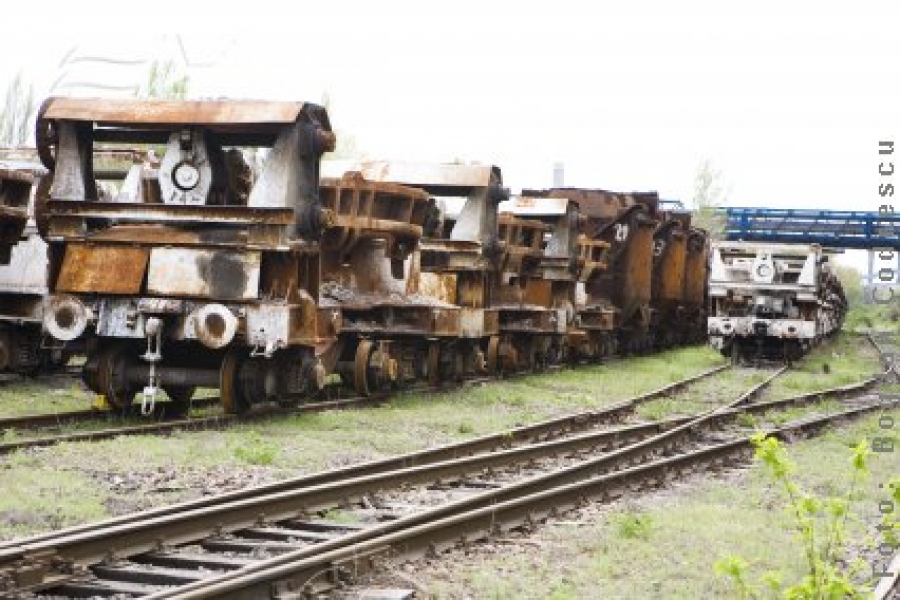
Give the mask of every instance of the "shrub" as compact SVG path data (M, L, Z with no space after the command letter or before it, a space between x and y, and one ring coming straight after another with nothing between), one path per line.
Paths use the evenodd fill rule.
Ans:
M233 446L233 454L239 459L247 464L263 466L272 465L280 450L274 442L263 439L257 432L250 432L245 439Z
M848 574L842 572L841 553L845 540L845 529L850 503L854 498L858 485L869 472L867 460L871 452L865 440L853 447L852 474L846 497L832 497L822 499L801 490L791 477L794 467L779 440L760 433L753 437L756 458L762 461L771 477L784 493L787 507L800 538L806 565L806 572L800 581L784 589L779 574L771 572L762 575L762 583L773 593L794 600L825 600L863 597L864 589L852 583ZM739 557L729 556L714 563L716 572L731 579L741 599L761 598L763 586L751 584L747 576L747 563Z
M648 515L629 513L616 516L616 528L620 537L627 539L638 539L645 540L650 537L652 530L652 518Z

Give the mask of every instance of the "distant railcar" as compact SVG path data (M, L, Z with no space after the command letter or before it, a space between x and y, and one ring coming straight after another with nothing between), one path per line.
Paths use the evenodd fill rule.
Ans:
M0 372L31 374L58 369L66 363L72 348L66 348L43 335L42 318L44 297L48 291L49 267L46 244L40 236L33 218L35 189L46 170L38 163L25 160L0 159L0 188L3 192L4 201L11 207L25 207L26 223L20 228L21 220L18 216L14 218L7 244L5 260L0 265ZM13 230L18 231L17 237L13 235Z
M12 247L18 244L24 233L29 217L28 206L35 180L35 173L29 164L16 164L5 161L0 166L0 264L8 264L11 256Z
M840 281L828 268L827 256L818 245L788 245L733 242L717 242L712 245L709 284L709 303L708 332L711 345L735 362L757 358L775 358L790 362L841 328L848 306Z
M619 193L596 189L557 188L542 191L527 190L522 193L530 197L565 198L577 203L580 215L580 254L591 262L602 262L606 268L591 270L589 274L583 274L578 288L577 311L581 325L592 324L599 345L592 353L600 356L617 352L644 352L653 349L651 325L652 321L653 259L654 233L659 223L658 196L654 193ZM609 331L609 336L599 333Z

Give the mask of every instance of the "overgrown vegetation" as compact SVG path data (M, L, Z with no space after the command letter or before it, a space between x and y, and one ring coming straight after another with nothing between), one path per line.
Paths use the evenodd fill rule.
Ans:
M0 146L20 146L25 144L28 140L33 127L33 120L36 110L35 93L33 85L25 81L23 73L19 71L7 87L4 98L2 112L0 116Z
M178 68L173 60L160 61L155 59L151 64L146 81L136 89L135 94L136 98L155 99L182 100L188 96L189 76Z
M850 504L855 500L862 481L870 475L868 460L872 453L866 440L861 441L852 448L852 470L848 487L843 495L823 498L802 489L793 476L796 468L778 439L759 433L753 437L756 458L764 464L769 474L780 489L797 535L805 562L805 571L797 582L785 583L783 573L771 571L762 575L758 584L751 583L745 560L734 554L715 563L716 572L730 577L740 598L753 599L776 596L797 600L825 600L862 597L866 590L854 582L856 569L847 566L845 553L846 529ZM895 502L900 502L899 486L895 486Z
M503 430L565 414L615 403L721 364L724 359L706 346L673 350L656 355L618 360L606 364L522 377L440 393L416 392L394 397L384 406L348 411L332 411L260 420L222 430L194 431L161 436L124 437L92 443L75 443L21 452L0 459L3 485L31 498L31 510L38 516L16 527L13 534L0 519L0 537L45 530L58 518L67 524L97 518L41 492L37 483L61 471L84 482L78 485L83 500L112 515L191 498L204 494L379 458ZM0 408L4 414L84 408L92 398L70 379L49 379L0 388ZM689 400L681 394L667 404L671 410L683 410ZM100 421L91 424L65 425L64 430L81 430L109 425ZM734 381L743 387L762 375L746 370L746 377ZM696 395L697 409L709 408L713 399ZM652 516L652 536L664 528L659 517ZM875 370L874 362L864 368L867 373ZM830 353L829 346L820 346L821 352ZM721 386L720 394L734 392ZM817 387L827 385L827 380L819 380ZM170 477L177 477L177 485L171 485Z
M262 437L257 431L250 431L246 436L231 442L233 455L246 464L265 466L272 465L277 457L279 452L278 446L270 440Z
M900 332L900 293L896 293L892 300L886 303L867 303L861 273L853 268L836 265L832 267L840 279L850 306L844 325L844 330L858 332L877 331Z
M210 492L208 480L220 491L383 457L507 429L583 409L604 406L659 387L722 363L722 357L703 346L598 365L478 385L443 393L419 392L394 397L384 406L348 411L331 411L261 420L223 430L177 432L167 436L130 436L90 443L74 443L26 451L0 458L3 488L14 488L31 499L35 518L10 530L0 518L0 538L50 529L50 515L59 515L68 523L97 518L67 504L38 491L42 475L66 471L69 476L100 484L83 487L84 502L93 502L111 515L179 501ZM89 406L92 397L71 380L57 379L23 383L0 389L0 410L4 414L75 409ZM64 430L86 430L110 425L100 420L95 423L64 426ZM173 486L157 482L172 475L178 478L177 490L160 492ZM127 490L115 481L129 481ZM630 377L622 377L623 368Z
M646 514L632 513L628 512L620 515L616 515L614 520L619 536L626 539L635 539L646 540L650 538L653 527L652 518Z
M694 225L707 230L712 240L720 240L724 238L726 218L720 211L728 201L728 192L724 186L722 171L714 166L708 158L700 164L695 179L695 189L693 199L694 215L692 220Z

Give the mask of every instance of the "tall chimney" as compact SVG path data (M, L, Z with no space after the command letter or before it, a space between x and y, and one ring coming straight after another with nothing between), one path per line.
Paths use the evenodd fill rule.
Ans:
M553 168L553 188L560 188L564 187L564 162L555 162Z

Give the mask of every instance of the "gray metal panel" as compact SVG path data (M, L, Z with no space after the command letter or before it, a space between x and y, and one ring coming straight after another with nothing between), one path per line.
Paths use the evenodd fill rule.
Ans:
M148 293L164 296L190 296L235 299L256 299L258 292L261 256L260 252L243 252L174 248L152 248L150 258L147 279Z
M12 248L10 264L0 266L0 293L21 293L42 295L47 293L47 270L48 264L47 245L39 236L36 231L26 231L28 237Z

